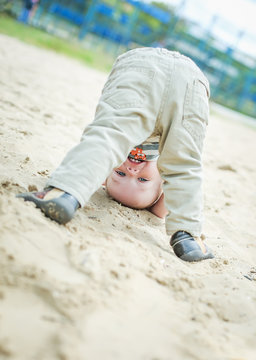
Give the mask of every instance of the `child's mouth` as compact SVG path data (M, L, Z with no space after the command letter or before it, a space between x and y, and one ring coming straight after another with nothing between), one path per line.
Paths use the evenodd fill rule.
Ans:
M140 159L135 159L129 155L128 157L129 161L131 161L133 163L140 163L145 161Z

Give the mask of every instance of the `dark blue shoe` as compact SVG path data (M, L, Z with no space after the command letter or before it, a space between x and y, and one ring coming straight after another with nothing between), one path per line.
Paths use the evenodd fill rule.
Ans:
M192 261L197 261L214 258L214 256L211 252L209 248L204 244L200 238L198 241L188 233L184 231L178 231L173 234L171 238L170 243L176 256L185 261L194 262Z
M26 201L31 201L36 204L36 207L40 208L43 213L48 217L60 224L65 224L72 219L76 211L80 205L78 201L71 195L65 192L58 189L53 188L49 188L39 192L34 192L22 193L15 196L19 198L23 198Z

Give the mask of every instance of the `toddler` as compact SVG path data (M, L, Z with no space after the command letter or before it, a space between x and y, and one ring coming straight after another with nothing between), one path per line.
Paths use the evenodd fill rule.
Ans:
M166 216L166 230L171 239L171 246L178 257L186 261L195 261L212 258L212 253L201 240L202 222L202 150L208 119L209 84L206 78L192 60L178 53L159 48L137 48L118 57L104 86L96 111L94 121L86 127L79 144L69 151L60 165L51 176L44 191L17 195L35 203L50 218L63 224L70 220L78 208L83 206L104 181L108 192L113 198L127 206L138 209L147 208L156 215L162 217Z

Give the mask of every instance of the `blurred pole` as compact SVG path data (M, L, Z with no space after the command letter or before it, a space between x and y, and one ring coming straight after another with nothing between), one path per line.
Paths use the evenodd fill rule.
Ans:
M42 16L47 10L46 10L49 5L49 0L40 0L39 4L36 10L35 14L33 18L32 24L35 26L39 26L39 23Z
M234 58L233 55L235 50L237 49L239 42L244 35L244 32L242 31L241 30L238 34L234 44L230 46L227 47L226 52L226 60L223 64L222 70L221 68L220 70L219 85L220 87L223 82L224 84L225 79L229 77L229 76L226 70L232 63ZM218 84L214 90L214 95L218 93ZM227 87L225 93L226 94L228 90L231 87ZM218 71L218 69L215 70Z
M253 102L256 102L256 99L255 94L252 93L251 88L256 82L256 68L252 68L248 73L245 79L243 88L241 93L239 97L238 105L238 109L241 110L243 109L244 104L248 98L249 99L253 100Z
M185 7L187 2L187 0L181 0L181 1L178 6L176 6L174 14L173 21L171 23L170 27L170 31L172 31L174 32L176 25L180 19L181 18L181 14Z
M129 41L130 43L131 39L132 32L137 21L139 16L140 11L138 7L134 7L134 11L133 11L131 16L130 16L128 24L127 29L125 36L125 45L128 46L129 46Z
M181 17L181 13L184 9L187 2L187 0L181 0L181 2L175 8L174 13L165 37L164 42L168 42L168 40L171 40L172 43L178 39L178 34L176 33L175 35L175 30L176 26L179 21Z
M89 31L89 28L94 19L95 15L97 11L97 6L99 2L99 0L91 0L91 4L84 18L83 25L82 23L81 29L78 36L79 40L81 40L86 36Z
M219 16L217 15L213 15L213 17L212 17L208 27L207 28L205 32L205 36L201 38L198 46L199 50L206 53L205 62L207 61L209 57L209 53L207 50L207 46L209 43L211 39L211 35L213 31L213 29L217 22L219 18Z

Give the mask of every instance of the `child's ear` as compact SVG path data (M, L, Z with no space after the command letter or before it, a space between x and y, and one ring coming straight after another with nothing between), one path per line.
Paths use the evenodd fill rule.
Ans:
M164 201L164 193L162 193L162 194L159 198L157 202L149 208L148 209L149 211L155 215L160 218L164 218L168 213L167 209L165 208Z

